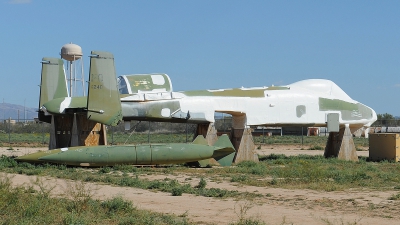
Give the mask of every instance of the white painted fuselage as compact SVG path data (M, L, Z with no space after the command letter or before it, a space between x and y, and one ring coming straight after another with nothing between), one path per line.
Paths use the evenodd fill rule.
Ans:
M328 113L338 113L340 125L348 124L353 132L362 127L369 127L377 118L374 110L350 98L343 90L330 80L316 79L310 79L297 82L289 85L277 87L263 87L194 91L173 92L147 91L131 93L121 98L122 107L124 120L141 119L160 121L177 120L181 119L190 123L213 122L215 113L220 112L230 114L244 126L256 126L260 125L273 126L326 126Z

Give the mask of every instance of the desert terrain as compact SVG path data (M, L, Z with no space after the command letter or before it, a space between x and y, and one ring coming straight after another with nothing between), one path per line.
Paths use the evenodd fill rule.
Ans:
M127 200L132 201L137 208L186 217L191 221L200 224L227 224L238 221L241 217L259 219L267 224L389 224L400 224L400 202L387 199L398 192L394 191L351 190L326 192L304 189L290 189L263 187L247 186L221 179L217 180L206 177L207 188L215 188L260 194L265 197L258 197L250 200L245 198L241 199L234 198L221 199L184 194L180 196L173 196L169 193L152 191L142 189L91 183L85 183L86 189L93 191L93 198L104 199L120 196ZM279 154L292 155L306 154L317 155L322 155L324 150L302 150L306 147L295 145L269 145L256 150L259 155ZM43 183L54 188L51 194L55 197L62 197L72 181L47 177L40 177ZM199 183L200 177L191 177L187 174L160 174L140 175L147 179L162 179L166 178L175 179L182 183L188 183L193 186ZM44 148L15 147L11 150L6 148L0 148L0 155L17 156L35 152ZM37 177L17 174L7 174L12 180L14 186L31 185ZM368 156L368 151L357 151L358 156Z

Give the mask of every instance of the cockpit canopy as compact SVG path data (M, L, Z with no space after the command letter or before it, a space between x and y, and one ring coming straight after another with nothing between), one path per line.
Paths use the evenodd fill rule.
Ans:
M130 75L123 75L118 77L118 87L120 94L132 94L149 93L153 93L172 92L172 84L170 79L167 74L134 74Z

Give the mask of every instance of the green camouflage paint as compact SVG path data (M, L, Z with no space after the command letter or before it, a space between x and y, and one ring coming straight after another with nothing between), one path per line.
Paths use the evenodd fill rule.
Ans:
M91 51L92 55L90 61L90 68L89 87L87 105L87 115L88 119L111 126L117 125L122 119L122 112L119 93L117 85L115 67L113 54L106 52Z
M56 58L48 58L46 57L42 59L42 65L41 84L39 104L39 108L45 103L52 100L57 98L68 97L68 93L65 75L64 71L63 60Z
M152 118L159 118L161 119L166 118L170 118L171 114L180 110L180 105L179 100L167 100L163 101L159 101L137 102L122 102L123 108L122 106L123 114L124 115L130 115L134 117L138 117L143 118L147 117ZM162 115L162 110L168 110L168 116L164 115Z
M40 158L49 155L50 155L61 152L61 149L53 149L55 150L40 151L35 153L29 154L22 156L16 158L16 160L21 162L36 163L42 163L44 162L38 159Z
M120 86L130 85L131 93L128 93L130 94L142 92L148 92L155 91L159 92L161 91L168 92L172 92L172 86L168 77L166 74L139 74L135 75L128 75L122 76L128 80L128 84L126 84L126 82L123 78L119 81L125 83ZM126 91L122 91L121 93L128 94L127 90Z
M371 109L359 103L352 103L341 100L335 99L319 98L319 107L320 111L340 111L341 113L341 119L344 120L366 119L370 119L373 117L373 113Z
M32 162L32 163L45 162L77 166L89 166L93 167L119 165L123 164L144 165L172 164L190 162L211 158L213 157L223 165L227 166L231 165L235 150L227 135L221 136L214 146L209 146L205 144L204 137L199 135L193 143L189 144L174 143L168 144L149 144L137 145L115 146L88 146L72 147L47 151L44 153L36 153L16 158L17 161Z
M258 98L265 97L265 93L263 93L267 90L291 90L287 87L283 87L271 86L273 87L255 89L257 88L251 89L244 89L238 88L232 89L210 90L187 91L181 92L182 93L187 96L204 96L225 97L249 97Z
M80 109L86 109L87 103L87 98L85 97L71 97L73 98L67 97L69 98L60 98L54 99L43 104L47 111L54 113L62 114L65 113L63 109L60 107L64 106L65 107L63 103L67 103L68 102L67 108Z

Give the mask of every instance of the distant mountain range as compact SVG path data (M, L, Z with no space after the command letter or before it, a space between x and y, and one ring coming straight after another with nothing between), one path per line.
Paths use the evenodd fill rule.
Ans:
M0 119L3 120L11 118L13 120L19 121L26 120L32 120L37 117L38 113L36 108L30 108L19 105L7 103L0 103Z

